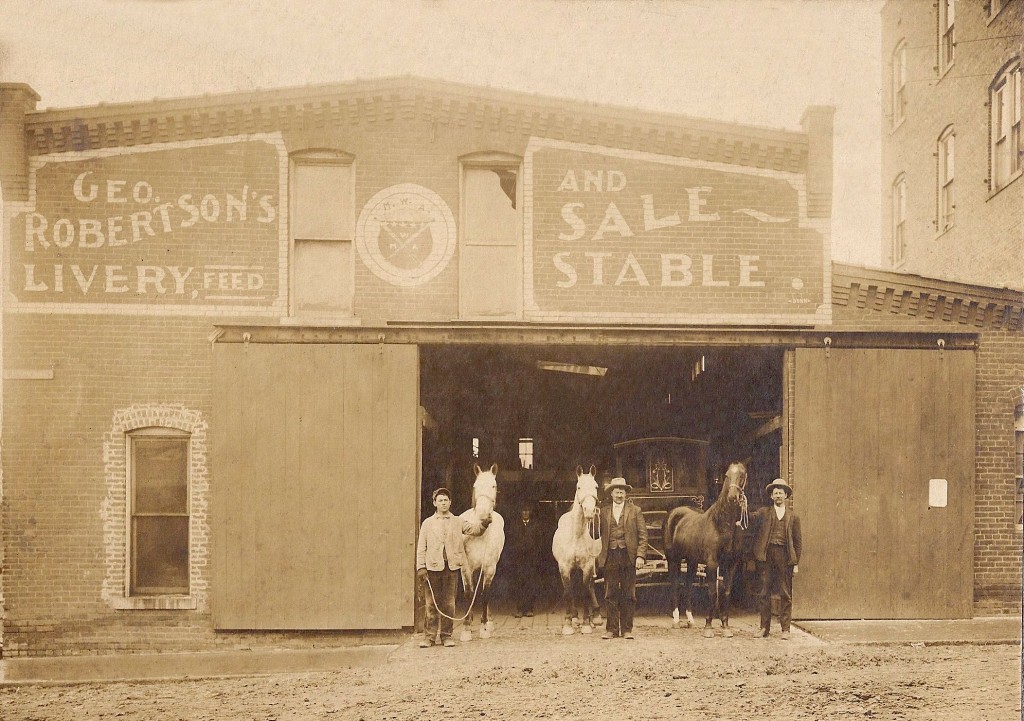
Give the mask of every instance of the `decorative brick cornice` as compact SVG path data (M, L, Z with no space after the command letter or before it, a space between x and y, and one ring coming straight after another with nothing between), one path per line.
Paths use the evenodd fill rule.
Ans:
M803 133L540 96L532 94L411 77L400 77L296 88L163 100L36 111L26 115L26 142L30 155L176 141L314 127L372 126L401 120L525 136L549 137L790 172L804 172L807 160L807 138Z
M834 263L832 277L832 299L835 306L860 308L876 312L917 317L978 328L1021 332L1024 328L1024 292L1005 288L992 288L850 265Z

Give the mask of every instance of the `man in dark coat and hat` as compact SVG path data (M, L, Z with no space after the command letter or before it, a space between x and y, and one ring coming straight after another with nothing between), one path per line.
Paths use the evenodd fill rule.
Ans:
M626 639L634 639L633 625L636 596L636 571L643 567L648 547L646 524L640 508L625 498L631 487L623 477L615 477L608 483L605 490L610 492L612 503L601 508L600 515L602 547L597 560L598 568L604 568L606 609L607 613L606 631L601 638L608 639L620 636Z
M534 614L534 606L543 569L544 550L550 543L539 523L534 517L531 504L525 503L521 506L519 519L509 522L506 527L506 552L511 563L511 592L516 604L515 617L526 616L531 618Z
M760 509L751 515L754 537L753 551L760 578L760 614L761 636L769 637L772 612L771 599L773 592L778 592L780 599L779 614L782 640L788 640L792 615L792 575L797 572L802 548L802 537L799 517L792 510L787 508L786 502L792 495L792 488L784 479L778 478L767 485L766 490L772 501L771 505Z

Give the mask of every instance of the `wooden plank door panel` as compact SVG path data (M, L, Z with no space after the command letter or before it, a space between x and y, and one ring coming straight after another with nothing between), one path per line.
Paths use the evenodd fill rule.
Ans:
M795 584L794 612L801 618L951 618L971 616L973 598L974 352L878 349L795 350L793 482L804 534L804 557ZM928 483L931 478L946 478L949 484L949 505L945 508L928 507Z
M216 348L216 382L214 424L214 488L211 515L215 550L212 594L215 627L227 629L347 629L396 628L413 625L412 564L419 485L418 382L418 349L414 346L220 344Z

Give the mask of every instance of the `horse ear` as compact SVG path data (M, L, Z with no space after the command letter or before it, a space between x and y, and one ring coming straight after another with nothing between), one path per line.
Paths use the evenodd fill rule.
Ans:
M590 467L589 472L590 475L596 475L596 466L592 464Z
M578 465L576 469L576 473L577 477L580 477L583 473L583 469L581 465Z
M473 470L476 475L479 475L482 471L482 470L478 464L474 463Z
M490 468L490 472L494 475L496 475L498 471L498 467L497 463L492 463L492 465Z

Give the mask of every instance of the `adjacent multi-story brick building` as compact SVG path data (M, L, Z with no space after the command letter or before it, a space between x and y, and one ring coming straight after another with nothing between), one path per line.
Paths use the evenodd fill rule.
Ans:
M732 459L751 462L751 500L777 474L790 478L806 529L796 614L817 617L938 617L1019 610L1020 551L1012 441L1022 368L1021 299L1009 291L854 268L831 261L832 109L809 107L801 129L782 131L414 79L396 79L256 93L36 111L37 94L24 85L0 85L3 276L2 636L4 656L329 643L337 630L403 628L414 623L413 546L426 495L439 482L453 488L457 509L467 505L473 463L499 462L499 511L527 493L555 508L576 464L615 465L614 447L631 438L690 438L708 445L710 475L651 456L649 492L713 489L715 468Z
M1024 142L1021 135L1024 4L1019 0L940 0L936 2L890 0L881 11L883 87L888 89L883 107L882 160L882 186L889 198L883 204L882 258L895 270L992 286L1024 289Z

